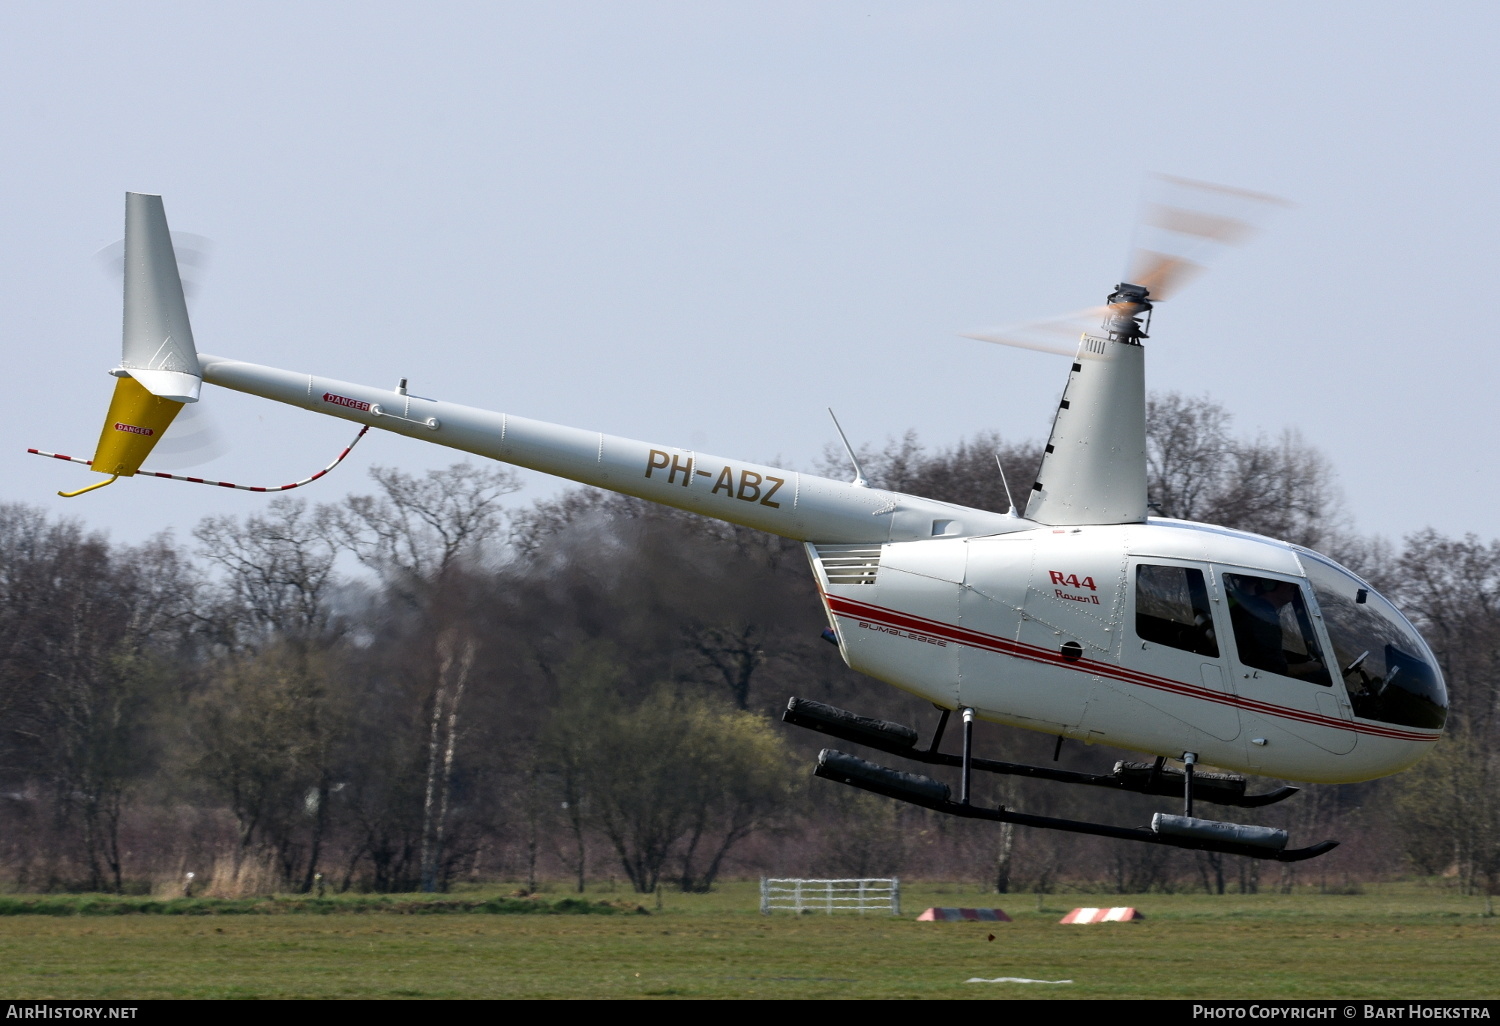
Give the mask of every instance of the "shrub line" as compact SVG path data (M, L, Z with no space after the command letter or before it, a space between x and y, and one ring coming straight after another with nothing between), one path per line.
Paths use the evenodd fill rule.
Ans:
M507 915L581 915L646 914L645 908L624 903L567 897L552 901L533 898L502 897L480 900L445 897L425 898L370 896L328 898L306 897L274 897L231 899L205 898L162 899L92 895L84 896L58 895L20 898L0 896L0 916L31 915L56 916L165 915L387 914L416 915L461 913Z

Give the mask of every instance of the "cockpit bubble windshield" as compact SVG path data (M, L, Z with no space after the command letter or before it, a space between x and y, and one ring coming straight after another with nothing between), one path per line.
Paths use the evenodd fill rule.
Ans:
M1441 728L1445 722L1448 702L1445 688L1430 649L1393 605L1347 572L1305 553L1300 553L1334 650L1334 655L1357 717L1389 723L1422 728Z

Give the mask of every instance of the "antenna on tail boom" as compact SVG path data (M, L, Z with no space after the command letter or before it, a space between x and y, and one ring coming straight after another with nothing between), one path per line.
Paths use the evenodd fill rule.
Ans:
M846 452L855 472L855 477L851 485L862 487L868 486L857 458L831 407L828 411L844 445Z
M1008 515L1014 517L1019 517L1006 477L999 452L994 455L1006 494L1009 505Z

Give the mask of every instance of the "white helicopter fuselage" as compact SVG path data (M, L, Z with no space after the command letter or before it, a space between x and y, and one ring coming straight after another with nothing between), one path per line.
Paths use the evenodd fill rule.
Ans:
M1193 750L1203 762L1238 771L1310 782L1350 782L1404 770L1428 751L1440 732L1360 718L1336 672L1323 682L1295 679L1241 661L1226 599L1225 574L1305 585L1304 555L1292 546L1255 535L1187 522L1153 519L1144 524L1060 528L1040 526L996 536L894 543L877 548L807 546L840 647L851 667L948 708L972 707L981 718L1080 740L1169 756ZM1218 639L1209 655L1141 637L1136 580L1141 566L1202 574ZM1321 611L1307 603L1322 652L1331 651Z

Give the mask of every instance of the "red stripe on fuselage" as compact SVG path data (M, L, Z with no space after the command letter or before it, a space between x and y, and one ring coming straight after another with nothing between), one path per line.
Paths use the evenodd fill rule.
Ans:
M1031 661L1056 665L1066 669L1106 677L1126 683L1328 728L1402 740L1436 742L1438 734L1424 734L1363 722L1352 722L1228 694L1091 659L1066 660L1059 652L921 617L825 593L824 597L830 611L837 615L867 620L939 637L972 647Z

